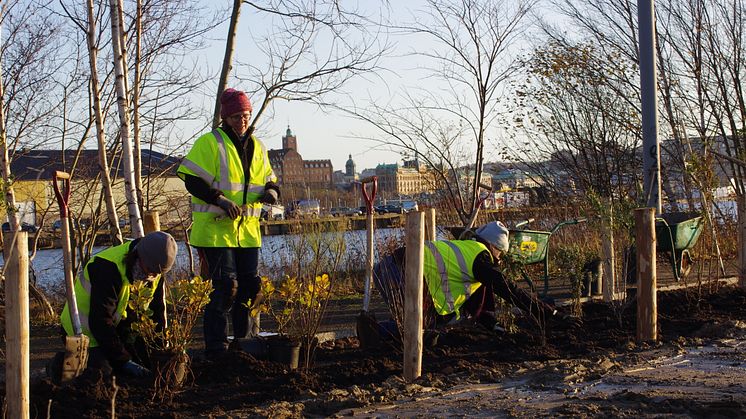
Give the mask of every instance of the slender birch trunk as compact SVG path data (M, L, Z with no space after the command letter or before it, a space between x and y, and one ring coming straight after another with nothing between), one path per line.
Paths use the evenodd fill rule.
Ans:
M4 86L2 78L2 61L0 58L0 147L2 150L2 171L3 191L5 200L7 216L11 231L16 231L20 230L20 221L17 214L15 196L13 187L11 183L11 175L9 155L7 139L5 107L4 93ZM0 28L0 46L2 43L2 33Z
M119 132L122 148L123 174L125 198L128 211L132 237L137 238L142 237L144 233L137 198L137 193L135 187L135 174L132 144L129 133L130 125L125 70L126 66L123 51L123 33L121 32L120 19L121 0L110 0L110 9L115 80L120 128Z
M111 241L115 244L122 244L122 238L111 188L111 179L109 173L109 167L106 154L106 144L98 78L97 71L97 48L95 40L96 33L93 0L87 0L88 26L87 38L89 54L89 61L91 69L91 91L93 99L94 114L97 134L100 179L102 186L110 228Z
M220 99L222 92L226 89L228 77L232 68L232 58L234 53L236 30L240 15L242 0L234 0L234 3L227 37L224 58L218 88L215 105L213 120L213 128L216 128L220 122Z
M142 0L137 0L136 21L135 61L135 72L133 84L133 128L134 154L135 186L137 194L137 202L139 203L141 211L145 210L147 207L143 198L142 172L140 128L139 107L140 96L141 62L142 16Z

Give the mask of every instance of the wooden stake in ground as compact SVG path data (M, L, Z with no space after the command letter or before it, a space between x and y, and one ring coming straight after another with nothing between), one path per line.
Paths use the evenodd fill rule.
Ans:
M641 208L635 210L635 225L637 260L637 342L657 340L657 282L656 259L655 208Z
M423 314L422 310L424 281L423 282L424 268L424 241L425 231L424 212L419 211L408 213L406 219L405 242L406 250L405 254L406 262L405 270L404 325L403 341L404 347L404 378L410 382L421 376L423 340Z
M156 211L145 211L143 215L144 232L147 234L156 231L160 231L160 226L159 213Z
M746 195L740 195L738 198L738 282L742 287L746 288Z
M4 243L5 308L6 360L6 396L7 418L29 419L29 352L29 308L28 304L29 294L29 278L28 237L26 232L18 231L5 232Z
M603 235L602 243L604 259L603 262L603 272L602 289L604 301L608 303L614 300L616 295L615 270L614 240L613 229L613 213L610 205L610 211L608 221L603 219L602 223Z
M430 208L424 211L425 215L425 240L430 241L437 240L436 215L435 208Z

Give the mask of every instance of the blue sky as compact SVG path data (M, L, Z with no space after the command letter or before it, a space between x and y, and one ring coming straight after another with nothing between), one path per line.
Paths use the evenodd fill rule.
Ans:
M335 170L343 170L349 155L355 160L358 171L375 166L380 163L394 163L401 160L398 152L382 148L378 143L354 138L360 135L370 135L375 131L369 124L355 120L334 109L319 109L316 105L300 102L290 102L276 99L273 104L273 113L265 117L259 133L261 139L269 149L281 148L281 137L285 134L288 124L297 138L299 151L305 159L331 159ZM248 62L256 50L251 39L252 33L255 37L266 30L258 14L251 8L244 4L239 23L235 62ZM214 47L208 48L204 53L206 62L217 63L221 62L228 23L224 22L210 33ZM367 80L359 79L348 85L347 92L367 98L371 92L380 92L382 88L377 77L367 77ZM385 76L389 84L396 86L403 73L387 72ZM230 87L247 90L232 77L228 83ZM211 107L212 96L208 92L203 99L206 107ZM386 66L396 65L392 62L385 62ZM253 103L260 98L252 98ZM209 85L206 90L215 88ZM233 69L240 72L240 67Z

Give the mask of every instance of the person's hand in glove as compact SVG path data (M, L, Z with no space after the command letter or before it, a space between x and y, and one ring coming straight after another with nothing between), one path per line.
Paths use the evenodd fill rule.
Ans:
M151 374L150 370L130 360L125 363L121 368L121 372L126 376L139 378L147 376Z
M265 189L264 195L260 198L260 202L266 204L272 205L277 203L278 199L278 195L276 190L272 189Z
M216 203L220 208L224 210L230 219L236 219L241 215L241 211L238 205L224 196L221 195L217 198Z

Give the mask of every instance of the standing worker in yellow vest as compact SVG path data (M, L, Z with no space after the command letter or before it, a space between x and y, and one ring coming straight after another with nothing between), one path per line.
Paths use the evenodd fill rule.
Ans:
M508 251L508 229L501 222L491 222L476 229L474 240L442 240L425 242L424 263L424 280L431 299L426 299L423 311L432 310L440 319L452 314L457 318L462 315L490 329L496 326L494 295L498 295L506 301L530 313L537 319L556 318L556 310L533 295L519 288L502 274L497 264L501 254ZM388 303L393 298L398 298L403 286L404 248L400 248L377 264L374 270L374 278L377 286Z
M234 339L246 338L249 334L250 312L245 303L255 299L260 287L260 280L257 275L259 250L261 246L260 219L262 204L276 204L280 192L264 145L251 134L250 125L252 106L245 92L229 88L221 95L221 126L198 138L178 169L178 173L192 197L192 212L193 224L189 241L199 252L203 271L208 273L214 288L204 314L204 330L205 348L208 355L224 352L228 346L228 317L231 316Z
M88 335L90 343L88 369L113 369L114 374L135 377L148 376L150 367L144 342L131 330L131 324L135 317L128 307L130 287L134 281L147 281L154 292L148 307L152 312L151 317L158 327L164 327L166 323L166 311L163 274L169 271L173 265L177 254L177 245L173 237L166 232L155 231L141 238L108 248L96 254L89 260L75 282L75 293L83 333ZM68 337L74 334L69 308L66 303L61 316L61 323ZM52 361L50 374L54 379L61 370L62 357L58 356Z

